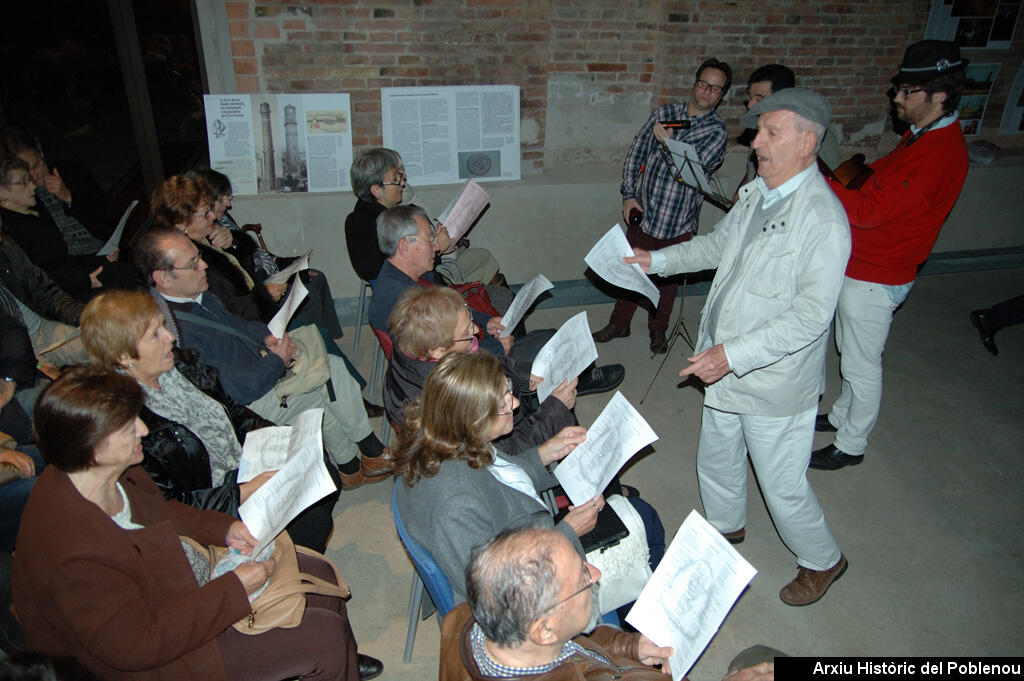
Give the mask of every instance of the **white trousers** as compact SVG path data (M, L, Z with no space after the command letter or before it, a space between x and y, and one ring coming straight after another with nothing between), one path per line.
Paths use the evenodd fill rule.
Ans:
M697 458L699 489L707 520L720 532L733 532L746 526L747 482L746 452L750 454L769 512L783 541L796 556L798 565L814 570L827 570L839 561L840 551L806 475L810 457L816 408L788 417L753 416L723 412L704 406Z
M839 297L835 324L836 342L840 357L841 393L829 413L829 422L837 428L834 447L847 454L857 456L865 453L869 436L878 419L882 394L882 359L894 312L898 304L892 300L884 285L845 278Z
M311 392L287 397L287 407L282 407L276 393L273 389L248 405L257 414L280 425L291 425L300 414L308 409L324 407L322 432L325 446L329 449L336 463L346 463L359 453L356 443L373 433L364 407L359 387L341 359L328 353L328 362L336 400L331 402L326 386L322 386Z

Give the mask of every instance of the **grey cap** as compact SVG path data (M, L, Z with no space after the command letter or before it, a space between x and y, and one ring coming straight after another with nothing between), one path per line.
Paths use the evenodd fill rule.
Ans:
M756 129L758 118L761 114L781 110L791 111L810 121L820 124L827 129L831 119L831 111L829 103L825 97L814 91L806 88L793 87L780 90L762 100L745 114L741 119L742 124L747 128Z

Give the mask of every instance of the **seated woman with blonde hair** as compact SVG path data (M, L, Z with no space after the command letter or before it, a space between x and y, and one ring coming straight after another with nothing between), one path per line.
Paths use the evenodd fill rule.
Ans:
M564 428L548 441L515 457L507 457L490 443L513 429L513 412L519 404L498 359L488 353L468 354L451 353L441 359L427 377L421 397L408 407L398 449L395 453L395 474L404 477L397 485L398 510L411 536L433 555L452 587L457 603L466 599L464 573L472 549L491 539L498 531L523 526L553 527L564 533L583 556L579 537L594 528L598 511L605 503L601 495L570 511L556 526L539 493L558 484L545 466L568 455L587 435L580 425Z
M220 386L216 369L198 362L193 351L173 348L173 337L164 325L164 318L154 299L146 292L113 291L99 295L87 304L81 318L82 340L94 366L127 374L139 384L146 399L140 415L150 433L142 439L144 456L142 464L166 497L203 509L213 509L236 516L240 505L273 474L268 472L240 485L237 480L242 441L250 430L275 425L228 397ZM337 492L322 499L295 518L287 528L294 542L323 553L333 527L333 509L338 496ZM335 466L327 465L328 472L340 488Z
M23 515L12 571L13 599L31 649L43 654L73 657L105 680L181 679L278 681L295 677L353 681L381 674L381 662L358 654L343 599L310 594L299 625L293 628L274 628L257 635L242 634L231 625L251 615L250 595L260 589L278 568L274 559L247 562L214 578L207 558L181 538L186 536L204 545L227 546L249 556L258 542L241 521L216 511L203 511L165 499L139 464L143 458L141 439L148 431L138 416L143 403L143 389L127 375L80 367L67 372L42 392L33 412L39 448L50 464L40 477ZM335 582L334 568L324 559L298 554L299 570Z

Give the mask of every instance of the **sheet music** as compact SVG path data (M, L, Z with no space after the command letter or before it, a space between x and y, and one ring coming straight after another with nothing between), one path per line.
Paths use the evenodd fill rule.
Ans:
M540 274L520 289L500 322L506 328L501 332L499 337L505 337L509 336L538 297L544 292L553 288L553 285L544 275Z
M122 215L114 231L107 241L95 255L102 256L108 255L118 248L124 229L131 214L139 202L136 198L128 207Z
M252 554L258 556L287 525L298 514L320 499L336 490L335 484L328 474L323 457L321 425L324 411L320 408L302 412L292 427L292 432L289 442L287 459L283 466L239 507L239 515L249 530L261 543Z
M588 430L586 441L582 443L558 465L554 473L574 505L581 505L605 489L615 475L635 453L658 438L655 432L641 415L620 392L617 391Z
M689 186L698 188L705 193L713 193L708 180L698 153L694 146L688 143L670 138L664 142L671 153L681 179Z
M622 262L623 258L636 255L628 243L620 225L616 224L595 244L585 258L586 264L604 280L618 287L639 292L649 299L656 307L660 298L659 290L651 281L638 264L626 264Z
M239 484L250 481L263 472L280 469L286 461L288 456L288 448L292 431L292 426L272 426L254 430L247 433L242 448L242 456L239 463L237 478Z
M538 399L542 403L563 380L573 380L597 358L598 354L589 327L585 310L567 320L538 353L533 362L531 373L544 379L537 387Z
M472 180L467 180L460 192L452 199L437 219L447 229L450 239L454 243L465 234L490 202L490 195L479 184Z
M658 646L671 646L675 649L670 662L673 680L677 681L686 675L719 628L735 602L757 572L697 511L693 509L677 532L657 569L625 619Z
M296 311L308 294L308 292L300 277L295 275L288 296L278 311L267 325L270 332L275 338L282 338L287 328L288 324Z
M287 283L293 274L299 271L309 269L309 260L312 252L312 248L302 256L298 258L288 266L277 273L267 278L263 283L266 284L280 284Z

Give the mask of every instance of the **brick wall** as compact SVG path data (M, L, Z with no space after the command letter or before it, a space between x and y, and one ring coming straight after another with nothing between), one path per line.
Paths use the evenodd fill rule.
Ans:
M540 170L545 162L546 140L572 134L562 118L548 125L553 83L579 84L585 94L578 103L580 119L603 114L609 122L588 140L572 141L573 148L547 157L549 164L603 163L612 160L600 145L621 150L644 119L632 113L687 96L697 63L712 55L732 64L736 84L719 111L734 132L738 132L746 76L759 65L776 61L794 68L800 85L817 89L830 98L836 122L842 126L845 150L866 150L871 156L892 146L885 93L905 45L923 36L929 0L859 0L855 2L677 2L646 0L344 0L243 0L226 2L238 92L349 92L352 98L355 150L381 142L379 87L472 84L515 84L520 86L524 168ZM1006 95L1024 52L1019 32L1010 51L964 51L973 60L1003 62L984 124L985 138L1011 145L1016 140L993 137Z

